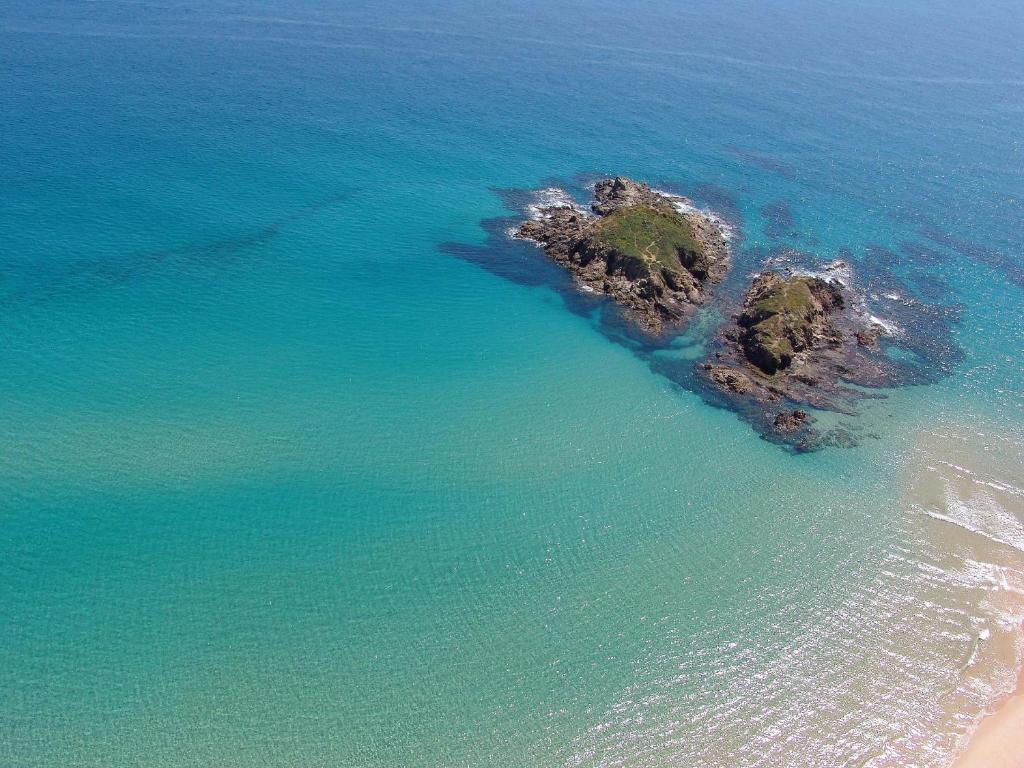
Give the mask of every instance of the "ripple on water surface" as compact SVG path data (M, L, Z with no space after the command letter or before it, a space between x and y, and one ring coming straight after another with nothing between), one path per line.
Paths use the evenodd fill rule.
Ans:
M568 766L813 766L860 765L878 768L912 765L942 767L961 749L983 713L1013 688L1024 652L1024 479L1021 474L1024 441L982 430L942 427L923 432L907 460L904 494L890 520L897 533L877 560L856 565L849 592L830 595L811 606L791 605L775 618L777 628L798 620L804 628L773 645L773 631L747 627L731 640L679 633L668 646L673 650L645 661L636 681L605 714L600 723L578 738ZM751 613L751 623L766 620Z

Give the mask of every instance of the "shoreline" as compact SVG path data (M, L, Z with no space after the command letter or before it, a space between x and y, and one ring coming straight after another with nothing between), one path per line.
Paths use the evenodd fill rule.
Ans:
M939 424L922 430L916 439L904 503L917 513L915 538L934 553L934 567L963 577L962 590L937 589L922 596L936 605L948 605L961 616L962 631L978 637L970 647L961 647L960 654L971 653L956 690L941 696L944 722L934 724L951 736L943 764L949 768L1024 768L1024 574L1024 481L1019 468L1024 465L1024 435L1008 434L978 418L972 423ZM986 576L969 577L971 563L984 568Z
M1016 690L993 711L983 716L977 728L970 738L965 750L953 764L953 768L1024 768L1024 670L1020 671Z

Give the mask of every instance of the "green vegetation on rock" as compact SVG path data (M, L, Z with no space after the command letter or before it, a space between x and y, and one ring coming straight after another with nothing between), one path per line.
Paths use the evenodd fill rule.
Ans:
M679 255L680 251L696 252L699 248L688 222L680 216L644 205L632 205L618 208L602 218L598 226L597 235L602 242L627 257L640 260L649 267L656 265L678 271L682 264Z
M824 309L820 297L816 297L815 286L822 283L814 278L796 277L784 280L775 275L765 275L755 283L739 321L740 326L744 328L743 343L748 359L765 373L772 374L789 366L795 354L809 345L815 334L815 319L824 315Z
M810 288L808 278L798 278L781 282L764 296L754 303L747 313L755 323L764 321L773 316L782 315L789 315L802 318L814 309L815 303Z

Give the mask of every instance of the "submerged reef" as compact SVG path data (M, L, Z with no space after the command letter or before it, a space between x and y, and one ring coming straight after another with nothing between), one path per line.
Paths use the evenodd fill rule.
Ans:
M594 199L589 210L562 197L535 209L534 217L522 223L514 233L517 237L538 243L552 260L567 268L585 290L607 295L622 308L624 316L648 334L659 335L682 324L694 307L704 304L714 283L722 281L730 267L729 245L721 226L683 198L651 190L649 186L621 177L599 181L594 185Z

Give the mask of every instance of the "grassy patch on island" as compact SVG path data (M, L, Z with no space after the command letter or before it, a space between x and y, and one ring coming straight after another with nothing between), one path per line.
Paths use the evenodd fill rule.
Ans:
M754 305L754 313L759 317L765 318L782 314L803 317L813 308L814 303L808 279L804 278L797 278L782 282Z
M772 374L788 366L798 350L796 346L808 334L810 318L815 308L815 300L811 288L811 279L802 277L780 280L740 316L739 324L747 329L744 340L744 346L748 358L765 373Z
M681 265L678 254L680 250L695 251L699 249L688 223L682 217L657 210L648 206L638 205L619 208L603 218L599 225L598 234L602 241L626 256L638 259L651 266L657 264L677 271Z

